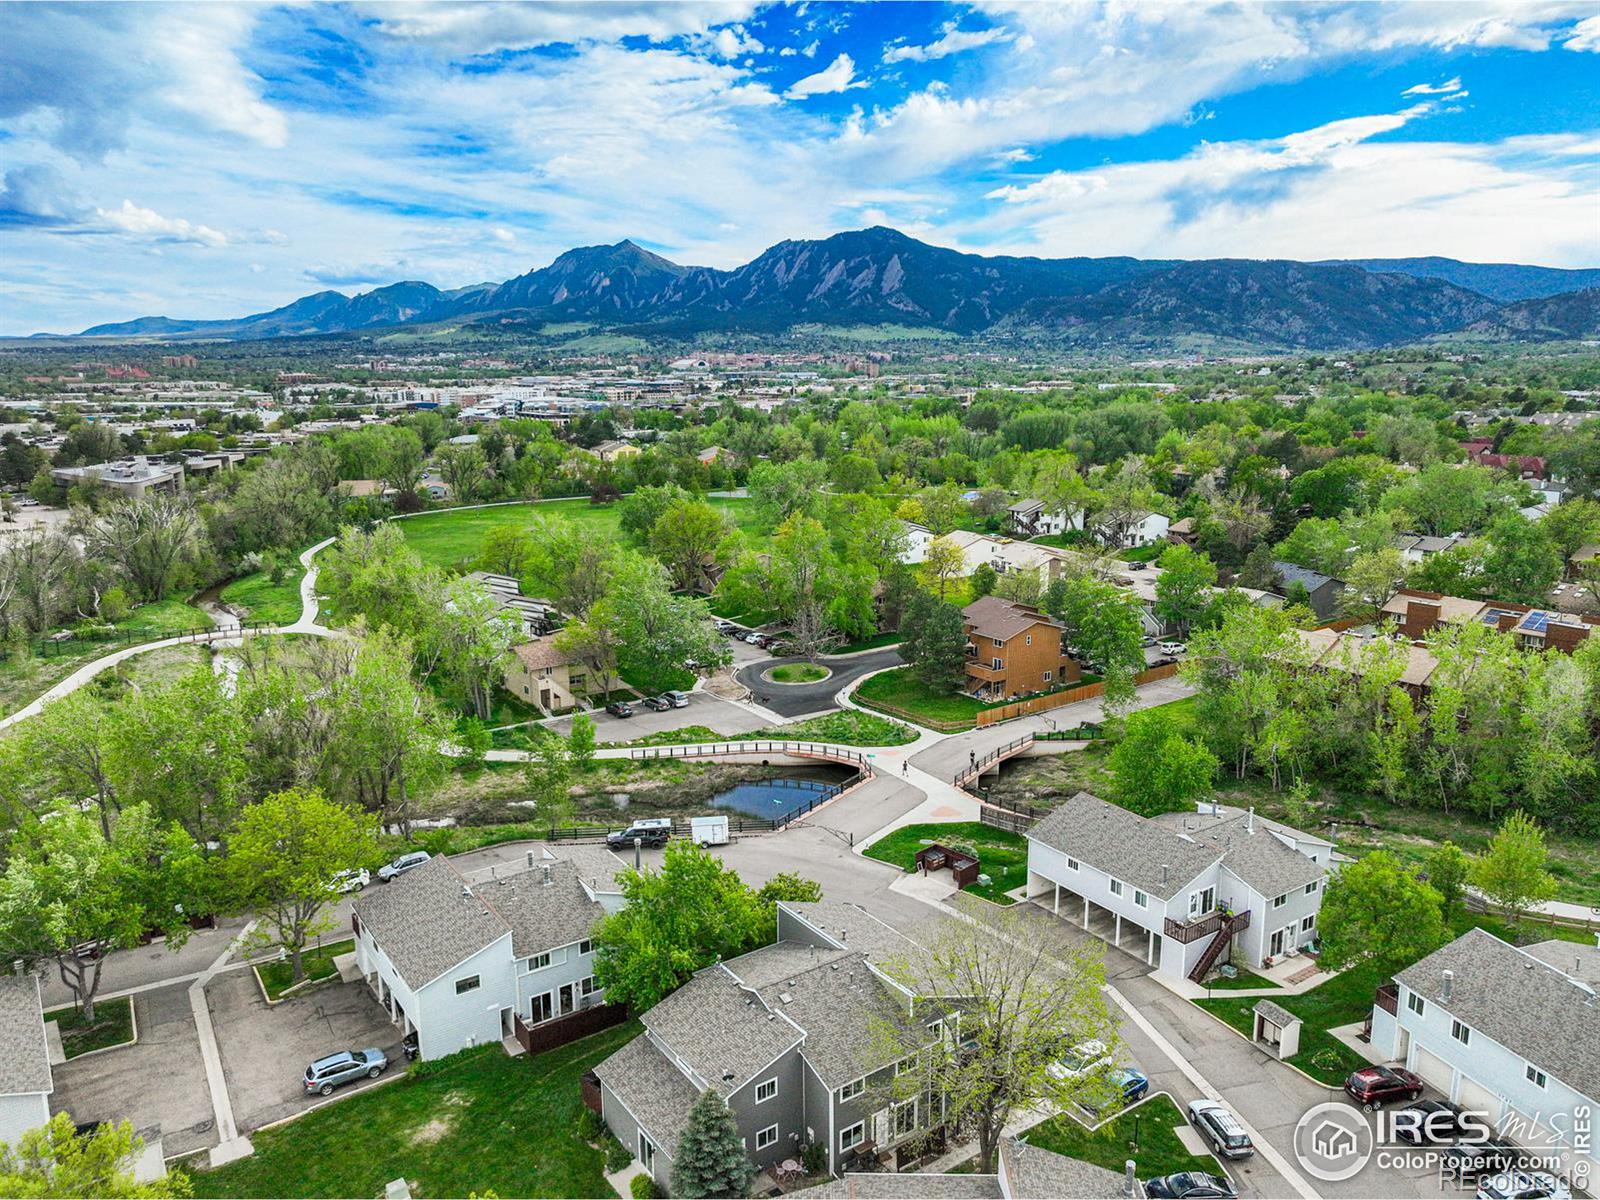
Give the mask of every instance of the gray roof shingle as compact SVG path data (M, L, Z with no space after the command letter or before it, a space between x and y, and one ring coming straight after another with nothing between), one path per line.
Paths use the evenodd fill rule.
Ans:
M647 1037L641 1036L633 1039L594 1068L598 1078L621 1102L669 1158L674 1158L690 1111L700 1094L679 1069L671 1063Z
M1246 815L1216 824L1197 836L1223 850L1223 865L1263 896L1269 899L1306 886L1322 878L1325 873L1324 868L1282 842L1265 824Z
M1600 1103L1600 1004L1593 1002L1594 992L1533 954L1518 949L1480 929L1475 928L1396 975L1400 983L1471 1027L1556 1077L1591 1100ZM1451 999L1441 999L1444 970L1453 971Z
M577 867L569 861L556 860L510 876L475 885L473 889L512 930L512 955L520 959L588 938L595 924L605 915L605 909L585 892Z
M1026 831L1028 839L1042 843L1161 899L1168 900L1223 856L1216 847L1164 828L1161 824L1081 791Z
M682 1058L705 1083L727 1096L801 1040L802 1033L794 1024L770 1010L753 991L745 987L720 964L701 971L643 1015L643 1025L673 1053Z
M899 1039L888 1036L889 1029L898 1028L903 1034L914 1035L916 1028L888 986L869 969L865 955L851 953L763 987L760 994L766 1005L806 1031L802 1054L826 1085L835 1088L889 1065L902 1056Z
M1284 588L1294 582L1300 582L1311 592L1315 592L1318 588L1331 583L1343 587L1343 582L1319 572L1286 561L1278 560L1273 563L1275 572L1280 576Z
M1127 1195L1124 1176L1094 1164L1068 1157L1040 1147L1031 1146L1024 1141L1013 1138L1004 1143L1000 1151L1001 1165L1009 1182L1008 1195L1018 1200L1110 1200ZM1135 1184L1135 1195L1143 1196L1142 1188Z
M813 1200L999 1200L1003 1196L998 1175L898 1173L880 1171L876 1172L852 1173L790 1194Z
M0 976L0 1095L17 1095L53 1092L53 1084L38 979L30 974Z
M419 989L512 931L509 923L469 889L466 882L444 856L437 856L389 883L367 889L354 904L354 914L387 955L404 982L413 989Z
M991 595L982 597L966 606L962 611L965 621L973 627L972 634L1003 642L1039 624L1062 628L1060 624L1038 609Z

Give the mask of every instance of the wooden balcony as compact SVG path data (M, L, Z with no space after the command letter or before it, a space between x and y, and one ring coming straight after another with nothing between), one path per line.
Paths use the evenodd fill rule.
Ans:
M1213 935L1221 930L1226 919L1223 913L1219 910L1191 921L1179 921L1169 917L1165 919L1164 926L1165 935L1185 944ZM1249 909L1241 913L1232 914L1230 931L1237 932L1249 927L1251 914Z
M998 669L984 663L969 659L965 665L965 671L968 676L988 682L1004 682L1008 671L1003 667Z
M1394 982L1380 986L1376 991L1374 999L1375 1006L1392 1015L1398 1015L1398 987Z

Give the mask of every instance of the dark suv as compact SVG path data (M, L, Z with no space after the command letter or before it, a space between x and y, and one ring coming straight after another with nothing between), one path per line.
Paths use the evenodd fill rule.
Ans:
M1381 1108L1387 1103L1404 1100L1415 1101L1420 1097L1423 1089L1422 1081L1418 1076L1404 1069L1374 1066L1357 1070L1348 1076L1344 1084L1344 1091L1363 1108L1370 1111Z
M1237 1195L1228 1180L1202 1172L1181 1172L1175 1174L1146 1180L1143 1184L1145 1195L1153 1200L1189 1200L1202 1197L1229 1200Z
M614 849L630 847L637 838L645 847L662 847L670 839L672 832L672 823L670 819L655 818L637 821L625 830L608 833L606 840L608 846Z

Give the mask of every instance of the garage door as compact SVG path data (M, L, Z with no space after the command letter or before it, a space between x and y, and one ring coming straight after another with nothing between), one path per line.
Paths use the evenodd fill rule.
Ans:
M1453 1074L1452 1068L1443 1059L1419 1045L1416 1049L1414 1071L1429 1085L1449 1097L1451 1093Z
M1501 1114L1502 1102L1494 1092L1463 1074L1460 1083L1460 1092L1456 1102L1464 1109L1484 1113L1491 1123L1498 1122Z

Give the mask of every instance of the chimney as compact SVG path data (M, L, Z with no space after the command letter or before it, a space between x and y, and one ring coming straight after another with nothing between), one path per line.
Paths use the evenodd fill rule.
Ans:
M535 864L535 855L533 851L529 850L526 857L527 866L530 870Z
M15 975L20 977L25 974L24 965L24 960L20 958L14 960L13 965L13 971Z
M1125 1168L1122 1195L1127 1198L1132 1198L1138 1195L1138 1185L1136 1175L1136 1163L1132 1158L1125 1161Z
M1442 972L1442 982L1440 996L1440 1002L1447 1002L1451 1000L1453 992L1454 971L1447 969Z
M1247 832L1253 834L1254 830L1254 806L1251 806L1248 812L1247 819Z
M1163 886L1168 885L1170 869L1169 864L1163 863L1161 867L1161 881Z
M543 883L547 886L551 884L552 880L551 873L551 869L549 864L545 864L543 867Z

